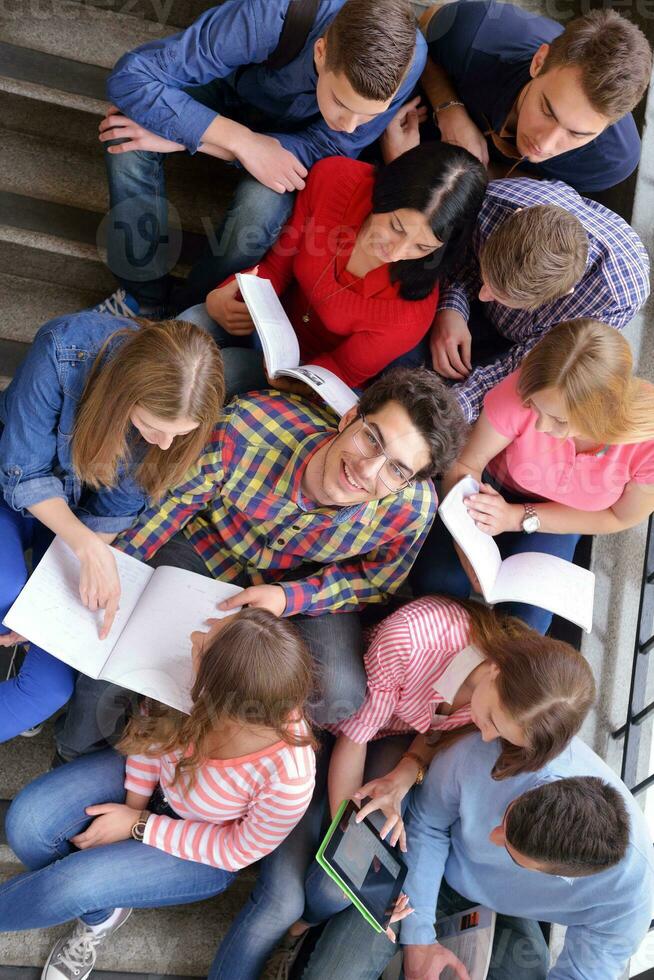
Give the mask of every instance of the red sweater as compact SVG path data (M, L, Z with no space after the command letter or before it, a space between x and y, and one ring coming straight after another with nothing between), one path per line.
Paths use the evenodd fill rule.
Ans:
M359 278L345 270L357 233L372 208L374 166L342 157L330 157L313 165L304 190L298 193L292 217L282 231L279 239L259 264L259 277L271 279L298 337L302 363L313 363L329 369L350 386L357 387L375 375L397 357L413 348L430 328L436 311L438 296L437 287L425 300L411 301L400 298L398 284L390 282L389 265L384 265ZM311 305L309 324L301 319ZM347 284L348 288L336 293L338 288Z

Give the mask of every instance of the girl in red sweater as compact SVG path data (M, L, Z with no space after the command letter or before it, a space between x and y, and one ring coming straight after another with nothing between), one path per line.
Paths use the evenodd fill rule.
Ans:
M442 142L417 146L378 170L370 164L341 157L326 158L313 166L304 191L299 192L291 219L258 267L258 275L272 281L298 337L302 361L327 367L351 387L360 387L399 356L412 349L430 329L438 299L438 282L457 260L468 241L485 192L487 178L483 166L463 148ZM221 348L253 348L253 323L232 277L208 294L205 309L198 306L180 316L208 326ZM229 394L244 390L241 384L258 387L267 385L259 350L249 353L232 351L225 358ZM237 381L235 364L253 367ZM288 389L295 383L276 379L275 387Z

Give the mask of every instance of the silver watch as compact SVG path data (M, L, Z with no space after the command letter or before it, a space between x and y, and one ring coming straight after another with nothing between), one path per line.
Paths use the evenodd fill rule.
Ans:
M526 534L531 534L539 530L540 526L540 520L536 512L534 505L530 503L525 503L524 506L525 515L521 523L522 529Z

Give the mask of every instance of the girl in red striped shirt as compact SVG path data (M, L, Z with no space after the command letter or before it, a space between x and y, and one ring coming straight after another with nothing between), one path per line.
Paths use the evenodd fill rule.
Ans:
M132 906L144 908L196 901L225 891L238 871L274 850L301 819L310 801L314 785L315 763L312 733L302 711L312 686L311 658L293 625L262 610L249 608L213 624L209 634L195 633L191 637L197 670L191 715L186 716L157 704L132 721L119 747L127 758L112 749L82 757L35 780L16 797L7 816L6 829L10 845L29 870L0 886L0 931L41 928L79 917L72 931L55 943L43 973L44 980L85 980L94 967L97 946L126 920Z

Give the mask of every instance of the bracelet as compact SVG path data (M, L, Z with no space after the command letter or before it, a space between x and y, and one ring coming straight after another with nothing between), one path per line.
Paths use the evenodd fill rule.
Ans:
M435 121L438 113L452 107L466 107L462 101L455 99L451 99L439 104L433 108L433 114Z
M420 756L416 752L408 751L403 754L402 758L408 758L418 764L418 771L414 785L421 785L424 780L428 767L428 766Z

